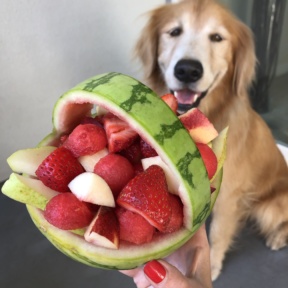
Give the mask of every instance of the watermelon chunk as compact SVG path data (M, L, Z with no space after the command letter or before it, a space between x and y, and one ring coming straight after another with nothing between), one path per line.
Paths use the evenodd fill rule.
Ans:
M120 240L127 241L132 243L137 244L149 243L152 239L155 229L146 219L139 214L125 209L121 207L117 207L116 212L120 227Z

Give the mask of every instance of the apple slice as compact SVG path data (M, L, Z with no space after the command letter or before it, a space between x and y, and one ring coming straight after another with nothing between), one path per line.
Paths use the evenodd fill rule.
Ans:
M111 207L115 207L115 203L112 191L111 190L105 180L98 175L94 173L90 172L84 172L73 179L68 185L68 186L71 191L79 200L99 205L102 205Z
M53 190L46 186L39 180L31 178L25 177L15 173L11 173L9 180L6 181L2 188L2 193L14 200L30 205L34 206L42 210L44 210L47 203L50 199L59 194L59 193Z
M219 133L218 137L215 138L212 142L212 149L214 152L217 158L218 163L217 170L215 174L211 180L212 183L215 177L222 168L225 160L226 158L226 149L227 145L228 127L226 127Z
M93 172L95 166L98 161L102 158L108 154L108 149L106 148L103 149L91 155L80 156L78 159L78 160L85 170L85 171L89 172Z
M103 107L98 105L97 107L96 105L96 114L97 116L101 116L107 114L109 111Z
M176 178L173 174L169 167L167 165L160 157L161 156L156 156L154 157L144 158L141 160L143 169L146 170L149 166L153 165L157 165L161 167L164 171L168 187L168 189L170 193L178 195L179 185L179 183Z
M198 143L202 143L207 144L218 136L218 132L217 131L207 117L197 108L192 108L184 114L180 115L179 118L182 123L184 126L189 132L189 133L194 141Z
M95 245L107 248L114 249L118 249L119 245L119 225L118 220L113 209L109 207L101 206L98 211L95 217L87 229L84 235L85 240Z
M19 173L27 174L31 176L36 176L35 172L44 159L53 152L56 148L57 147L51 146L42 146L44 147L39 147L19 150L12 154L7 160L7 162L10 167L14 172Z

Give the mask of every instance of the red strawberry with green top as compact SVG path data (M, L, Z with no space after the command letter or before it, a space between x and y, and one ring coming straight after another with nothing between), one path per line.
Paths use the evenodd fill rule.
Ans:
M127 148L128 147L137 139L138 135L126 122L122 120L110 113L109 113L104 116L103 121L108 140L108 149L110 153L115 153Z
M134 177L123 189L120 193L117 199L117 204L131 211L139 214L145 218L149 223L160 231L165 231L171 217L171 206L169 200L169 194L165 174L162 168L156 165L151 165L148 169Z
M93 212L85 202L80 202L74 194L70 193L61 193L52 198L47 204L45 208L44 215L45 219L51 224L58 228L65 230L72 230L76 229L83 228L89 225L92 220L94 216Z
M141 152L143 156L143 158L146 158L158 156L157 152L151 147L153 146L150 146L147 142L142 139L140 141L140 146Z
M107 139L106 134L104 128L99 125L89 123L87 124L81 124L77 126L74 129L63 144L63 146L70 150L76 158L77 157L87 155L91 155L103 149L107 146Z
M73 156L72 152L65 148L66 147L61 146L53 151L49 156L47 156L39 166L35 172L38 178L48 187L59 192L66 192L71 190L67 187L70 181L80 174L84 172L83 168L76 158Z
M171 109L175 114L177 113L178 105L178 103L176 97L172 94L168 93L170 94L166 94L162 96L161 97L161 98Z

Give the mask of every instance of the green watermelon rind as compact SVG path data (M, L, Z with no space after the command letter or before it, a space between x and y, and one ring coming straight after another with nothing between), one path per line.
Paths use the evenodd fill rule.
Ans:
M216 190L212 193L211 197L210 210L210 214L214 206L220 191L221 184L223 176L223 166L218 172L216 176L211 184L212 186L216 188Z
M98 246L91 244L84 240L84 238L67 231L64 231L53 226L46 221L41 210L38 209L32 206L27 205L28 211L34 223L48 240L59 250L66 255L75 260L84 264L94 267L109 269L132 269L141 265L149 260L161 258L166 256L186 242L192 235L192 232L186 229L177 233L178 237L173 235L173 243L166 244L162 241L157 246L155 243L148 245L142 244L141 249L136 245L130 244L128 249L126 249L120 246L120 249L116 250L102 248Z
M84 115L91 115L91 110L95 104L103 107L129 123L132 128L140 134L140 136L150 143L170 168L181 185L179 188L181 195L182 201L187 204L184 211L185 227L191 230L196 225L200 225L198 215L208 210L204 207L210 206L210 187L206 169L199 152L195 144L181 122L164 101L157 96L152 90L137 80L129 76L113 72L96 76L81 83L60 97L54 107L53 116L54 131L52 135L59 135L69 133L77 124Z

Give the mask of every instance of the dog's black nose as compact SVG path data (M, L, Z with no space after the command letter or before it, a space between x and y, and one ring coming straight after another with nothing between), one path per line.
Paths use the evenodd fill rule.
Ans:
M203 67L201 63L199 61L190 59L183 59L179 61L178 61L174 69L174 74L177 79L182 82L186 83L195 82L201 78L203 74Z

